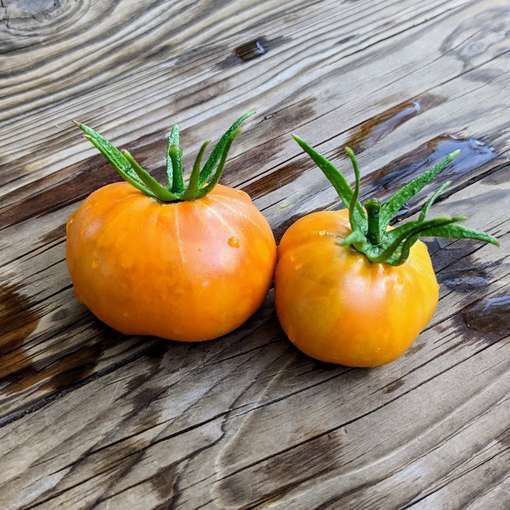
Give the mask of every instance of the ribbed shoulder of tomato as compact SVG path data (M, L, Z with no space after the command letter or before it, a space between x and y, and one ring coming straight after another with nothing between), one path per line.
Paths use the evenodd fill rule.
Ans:
M138 196L140 195L146 197L149 201L151 197L148 197L125 181L121 181L117 182L114 182L103 186L97 189L90 194L89 197L109 199L113 199L125 197L130 196L128 195Z
M243 201L247 203L252 203L250 196L245 192L239 189L236 189L225 185L217 184L210 193L211 196L218 196L235 199Z
M294 246L315 240L321 240L328 238L342 239L348 235L351 231L348 210L344 209L336 211L319 211L311 213L299 219L289 227L283 236L280 242L279 249L284 250L292 249Z

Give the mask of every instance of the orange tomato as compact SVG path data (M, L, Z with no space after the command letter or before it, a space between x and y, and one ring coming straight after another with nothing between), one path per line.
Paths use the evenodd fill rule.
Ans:
M278 318L289 339L306 354L322 361L358 367L373 367L392 361L405 352L432 317L438 301L439 288L426 245L420 241L413 245L410 255L405 264L397 266L372 262L351 247L339 245L338 240L345 239L351 232L348 211L344 209L339 211L325 211L313 213L298 220L285 232L278 249L278 261L275 277L275 299Z
M275 242L269 224L244 192L218 185L206 196L197 200L163 204L137 190L127 183L113 183L91 194L69 220L67 226L67 261L77 297L99 318L113 328L127 334L152 335L174 340L200 341L219 337L238 327L260 306L271 283L276 254Z
M370 199L361 204L359 197L360 174L356 157L351 149L346 148L347 155L351 160L356 178L354 190L338 169L299 137L294 137L297 142L319 167L334 186L347 209L312 213L295 222L285 233L278 249L278 261L275 276L275 299L278 318L289 339L303 352L322 361L357 367L372 367L388 363L403 354L431 319L437 304L439 288L427 248L418 238L436 236L456 239L467 238L498 244L498 240L487 234L469 229L457 223L464 218L446 216L428 220L427 215L432 204L449 183L442 185L427 201L418 218L393 228L389 226L391 220L404 205L457 157L458 151L452 153L446 158L399 190L384 203Z
M100 319L113 328L123 333L156 336L177 341L203 341L221 336L235 329L250 317L261 304L271 284L276 257L276 245L270 226L246 193L217 184L231 142L236 134L242 118L226 134L210 157L213 164L223 157L214 176L211 180L212 164L199 174L203 146L186 190L180 174L180 153L177 147L178 135L173 130L168 152L171 156L168 187L163 187L138 165L129 153L122 153L90 128L80 126L87 136L112 163L128 182L109 184L92 193L67 222L67 262L77 297Z

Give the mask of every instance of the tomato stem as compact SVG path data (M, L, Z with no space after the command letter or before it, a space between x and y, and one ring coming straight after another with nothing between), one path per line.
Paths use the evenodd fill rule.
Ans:
M171 145L168 154L172 163L173 172L172 189L173 193L180 193L184 191L184 182L182 166L182 152L181 148L177 145Z
M171 130L168 136L167 148L166 152L167 174L167 186L169 190L173 190L173 166L172 159L170 156L170 150L172 146L180 146L180 136L179 129L178 125L174 125Z
M382 235L380 223L380 212L381 206L380 202L376 199L370 199L365 202L365 208L367 212L368 222L368 226L367 237L370 242L375 245L379 245L381 243L381 239Z

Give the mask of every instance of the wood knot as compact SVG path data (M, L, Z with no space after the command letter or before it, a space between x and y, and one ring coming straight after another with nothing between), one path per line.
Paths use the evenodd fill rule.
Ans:
M471 17L462 22L444 41L441 48L443 54L448 53L453 55L464 64L464 69L470 68L477 63L477 57L484 55L493 56L508 48L508 34L510 31L510 9L507 7L497 7L480 12L476 17ZM479 80L485 82L490 80L490 76Z
M242 60L246 62L252 60L261 56L267 53L268 49L266 46L267 42L264 38L259 38L249 42L237 47L235 50L235 54Z
M281 36L271 39L262 36L251 41L242 44L234 49L233 54L218 64L219 68L224 69L232 67L238 64L256 59L264 55L273 49L286 43L292 39Z

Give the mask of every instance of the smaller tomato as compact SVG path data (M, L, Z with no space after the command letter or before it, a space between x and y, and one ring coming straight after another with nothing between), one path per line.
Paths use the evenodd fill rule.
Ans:
M301 350L312 357L323 361L357 367L373 367L390 362L405 352L432 317L438 301L438 285L426 245L418 240L419 236L435 236L455 239L468 238L498 244L495 237L460 226L458 217L445 217L427 220L426 215L438 195L446 189L447 183L430 197L418 219L391 229L388 224L394 216L411 198L430 182L458 155L458 150L404 187L383 204L373 199L366 201L363 207L358 200L360 175L354 152L347 147L346 152L353 164L357 184L353 190L339 171L326 159L296 136L297 142L312 158L337 190L341 200L350 207L339 211L322 211L310 214L297 221L285 232L278 249L278 259L275 277L275 303L280 322L289 339Z
M86 136L108 159L126 181L105 186L91 194L67 222L67 261L77 297L101 320L123 333L157 336L178 341L203 341L219 337L238 327L252 315L261 304L271 284L276 257L276 244L269 224L245 192L217 184L225 163L229 148L245 115L223 136L202 169L200 163L206 144L201 149L186 189L182 178L180 150L178 146L178 130L174 128L170 137L168 153L168 186L164 187L141 168L129 153L119 151L97 133L84 125L80 126Z

